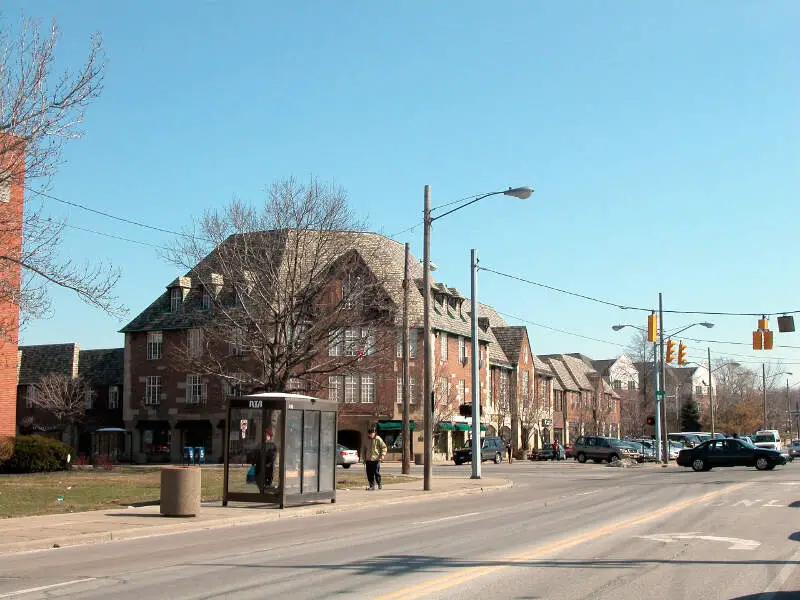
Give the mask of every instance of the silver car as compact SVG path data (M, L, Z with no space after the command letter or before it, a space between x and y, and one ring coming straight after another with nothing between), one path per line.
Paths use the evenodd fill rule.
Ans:
M351 465L359 462L359 455L357 450L349 449L337 443L337 465L341 465L344 469L350 468Z

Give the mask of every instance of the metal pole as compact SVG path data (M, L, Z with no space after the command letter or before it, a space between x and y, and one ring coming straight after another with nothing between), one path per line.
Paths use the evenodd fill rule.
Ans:
M410 279L410 252L409 243L405 243L405 250L404 276L403 285L404 291L403 310L402 355L403 359L402 384L402 398L403 404L402 411L402 474L410 474L411 469L410 462L410 423L409 419L410 403L410 394L409 379L410 375L409 340L409 325L408 314Z
M710 347L708 347L708 371L709 383L709 406L711 425L711 439L714 439L715 433L715 420L714 407L713 390L711 362L711 358Z
M664 329L663 312L662 293L659 293L659 312L660 334L660 364L661 376L660 383L662 388L666 389L666 370L664 356ZM669 458L669 450L666 411L666 398L661 402L663 433L662 445L663 443L662 458L663 464L668 464Z
M768 429L767 416L767 400L766 395L765 372L765 365L766 364L762 363L762 387L763 409L763 420L764 422L763 429Z
M786 390L787 408L787 413L789 421L788 424L788 428L789 438L791 438L792 427L791 416L790 398L789 389L789 381L787 376Z
M423 388L424 422L424 483L423 488L426 492L431 490L432 462L432 430L431 418L432 414L431 379L432 351L430 340L431 333L430 314L430 297L431 293L430 270L430 231L431 227L430 206L430 185L424 185L424 224L423 275L424 327L423 338Z
M479 371L480 365L480 359L478 333L478 311L477 288L478 256L476 249L471 249L471 309L472 313L471 330L472 362L472 388L471 392L472 404L472 479L481 479L481 470L480 415L481 410L480 403Z
M660 403L658 396L659 384L659 378L658 345L655 341L653 344L653 360L654 382L655 414L655 428L656 450L656 459L660 462L662 453L661 430Z

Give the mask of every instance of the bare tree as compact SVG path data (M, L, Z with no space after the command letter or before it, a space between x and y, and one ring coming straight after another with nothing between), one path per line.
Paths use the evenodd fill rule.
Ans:
M75 446L77 441L75 427L85 416L87 395L93 392L84 379L80 377L71 377L67 375L58 373L51 373L44 376L37 385L38 393L33 400L34 406L54 416L58 422L67 426L69 441L70 445Z
M460 400L458 391L454 385L452 385L448 376L449 372L444 363L440 362L436 368L435 377L435 383L433 409L431 423L434 439L434 447L442 451L442 441L445 433L441 426L444 423L451 423L453 419L459 412L459 401L466 401L466 399Z
M0 192L6 197L25 186L32 192L31 181L38 180L45 186L61 161L62 148L66 141L81 136L80 126L87 106L101 93L104 68L100 35L93 36L86 62L77 72L53 73L58 32L55 23L44 33L36 21L23 18L18 29L3 25L0 30ZM60 251L65 222L51 219L44 214L41 205L26 204L23 217L8 207L0 212L0 300L19 305L21 325L32 319L46 317L52 312L47 288L55 285L73 291L81 300L115 315L124 313L112 291L119 278L119 272L104 263L88 262L82 265L70 258L64 258ZM16 337L15 322L0 322L0 334L7 339Z
M551 413L545 410L543 406L536 398L536 394L531 394L526 398L522 398L520 409L520 422L523 432L523 449L526 450L530 448L530 438L534 431L541 423L543 419L550 418Z
M381 255L385 238L365 233L347 206L346 196L341 188L312 180L306 185L289 178L270 186L264 205L256 209L236 200L220 211L208 211L187 234L177 240L166 257L187 271L192 287L202 291L209 304L207 310L196 310L194 316L198 338L185 344L180 368L238 383L248 388L269 391L284 391L288 385L311 390L327 385L326 375L358 371L380 360L394 360L397 308L385 290L402 279L402 272L392 275L369 268L363 259L366 253Z

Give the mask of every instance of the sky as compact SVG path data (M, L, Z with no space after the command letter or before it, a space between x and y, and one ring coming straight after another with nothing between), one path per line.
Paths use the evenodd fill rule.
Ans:
M77 69L86 58L92 32L101 32L107 59L103 94L87 109L83 138L69 142L47 192L57 198L156 227L181 231L209 209L222 207L234 197L257 204L270 183L290 176L334 182L347 190L352 209L374 230L408 243L421 258L423 188L431 185L433 207L478 194L529 184L536 192L527 200L495 195L433 223L431 240L435 277L469 296L470 249L477 248L481 267L618 305L646 309L626 310L480 270L478 297L504 314L510 324L527 325L535 354L579 352L600 360L622 353L634 330L611 331L614 324L646 325L647 310L657 308L660 291L665 310L744 314L748 316L664 313L666 332L700 321L714 322L714 329L695 327L684 333L690 360L703 361L708 352L759 370L765 360L772 372L795 371L789 380L800 383L800 336L777 332L776 315L800 309L794 266L799 249L795 202L800 183L800 4L794 1L536 2L255 2L143 1L134 3L78 1L2 2L3 28L17 25L19 13L60 27L56 70ZM31 324L22 333L22 344L77 342L83 348L122 347L119 329L151 303L180 272L160 258L155 246L169 244L170 236L50 200L44 200L47 214L68 220L62 253L76 261L107 261L123 271L116 293L131 312L121 322L87 306L64 290L52 290L54 316ZM754 352L749 346L759 312L769 315L776 349Z

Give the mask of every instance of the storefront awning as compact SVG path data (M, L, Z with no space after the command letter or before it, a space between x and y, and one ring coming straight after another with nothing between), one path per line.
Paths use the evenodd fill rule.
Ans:
M472 425L465 423L455 423L454 426L455 430L460 431L472 431ZM486 431L486 426L481 423L480 428L481 431Z
M388 421L378 422L377 428L384 431L391 430L402 430L403 424L401 420L392 420ZM410 430L415 432L415 422L410 420Z
M455 426L451 423L447 423L443 422L439 424L439 429L442 430L447 431L451 431L455 430Z

